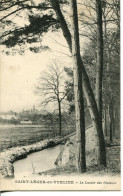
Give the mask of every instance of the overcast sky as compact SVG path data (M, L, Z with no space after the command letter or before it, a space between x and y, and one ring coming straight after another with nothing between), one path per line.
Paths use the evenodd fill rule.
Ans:
M57 59L61 62L60 66L71 66L72 68L72 60L70 56L71 55L67 46L67 44L64 37L63 38L62 32L58 33L47 33L43 38L43 44L46 45L50 46L51 50L52 51L47 51L37 54L31 53L33 52L26 51L24 55L21 55L17 54L13 56L9 55L9 56L6 55L1 53L0 61L1 71L0 87L1 89L0 94L1 92L0 99L0 111L7 111L9 110L20 111L23 109L31 109L34 105L39 109L40 98L34 94L34 87L38 78L40 73L43 72L46 67L52 60L53 59ZM25 12L21 15L25 17L23 17L19 18L11 15L10 20L22 26L29 23L26 17L26 13ZM83 37L81 41L82 43L83 41ZM1 50L3 50L3 47L1 47Z
M48 35L44 37L44 39L43 43L47 45L47 42L52 49L51 51L42 51L41 53L37 53L37 54L27 51L26 51L24 55L21 55L17 54L13 56L9 55L1 54L1 79L0 86L1 84L0 109L2 111L7 111L9 110L20 111L23 109L30 109L35 105L39 110L38 106L40 101L40 98L34 94L34 88L36 84L36 82L41 72L42 72L46 69L46 65L48 65L52 60L53 59L57 59L61 62L64 62L59 66L65 66L70 65L71 58L65 54L71 55L70 54L68 48L66 47L67 45L64 38L63 38L62 34L56 34L55 36L55 40L52 34L49 35L51 36ZM58 44L61 43L62 45Z

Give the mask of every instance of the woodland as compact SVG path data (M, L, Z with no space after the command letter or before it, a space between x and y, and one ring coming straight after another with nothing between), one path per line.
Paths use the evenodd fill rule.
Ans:
M97 144L97 158L99 166L107 167L106 144L108 138L108 145L115 145L115 141L120 139L120 1L118 0L54 0L38 0L0 0L0 22L1 26L0 41L1 49L4 45L4 49L0 51L6 55L15 55L17 54L24 55L25 51L29 50L33 53L42 53L43 51L52 50L52 46L50 47L42 44L43 37L50 32L55 37L56 33L61 35L65 39L68 53L67 54L72 60L72 68L68 67L65 65L63 69L59 66L57 60L52 62L41 76L34 92L40 96L45 97L42 104L46 105L55 101L58 109L59 125L59 135L62 135L62 107L65 100L68 104L68 113L75 113L76 149L76 167L78 172L82 173L87 171L86 163L85 142L86 144L85 133L85 117L87 112L89 112L92 124L95 131L95 135ZM64 72L67 76L63 86ZM20 24L20 20L27 21ZM62 45L59 40L54 40ZM13 18L17 18L15 23ZM63 64L64 64L64 60L62 59Z

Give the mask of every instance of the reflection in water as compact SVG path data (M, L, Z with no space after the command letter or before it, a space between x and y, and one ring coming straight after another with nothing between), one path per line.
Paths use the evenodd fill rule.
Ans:
M52 169L56 167L54 163L58 155L59 154L62 147L62 145L58 145L58 146L47 149L37 152L31 154L27 156L27 158L20 160L16 161L13 165L14 165L14 173L15 177L26 177L36 173L42 172L47 170Z

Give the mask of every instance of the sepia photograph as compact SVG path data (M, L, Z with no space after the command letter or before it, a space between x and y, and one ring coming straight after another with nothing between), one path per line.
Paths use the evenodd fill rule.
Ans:
M120 93L120 0L0 0L0 191L47 191L51 190L56 191L79 191L86 190L117 191L121 190L121 162Z

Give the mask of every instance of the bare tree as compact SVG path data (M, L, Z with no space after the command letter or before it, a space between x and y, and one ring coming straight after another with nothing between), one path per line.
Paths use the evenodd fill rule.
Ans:
M40 77L37 85L36 88L35 92L43 98L42 104L45 106L50 103L55 102L57 102L58 106L59 120L59 133L61 136L62 128L62 119L61 104L63 100L64 100L66 96L66 92L64 90L64 69L58 66L56 62L53 62L48 66L47 71L43 72Z

